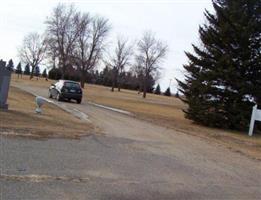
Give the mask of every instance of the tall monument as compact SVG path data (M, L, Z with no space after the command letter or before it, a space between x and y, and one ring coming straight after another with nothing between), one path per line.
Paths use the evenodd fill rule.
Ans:
M9 88L11 75L11 72L5 68L6 62L5 62L2 60L0 60L0 109L8 109L8 106L7 101Z

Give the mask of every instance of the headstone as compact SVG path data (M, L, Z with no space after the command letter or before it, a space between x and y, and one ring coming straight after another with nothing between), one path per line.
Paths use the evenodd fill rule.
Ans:
M261 121L261 110L259 109L257 109L257 105L253 106L251 118L250 124L249 131L248 135L250 136L254 135L253 134L254 125L255 121Z
M6 63L4 61L0 60L0 109L8 109L8 106L7 101L9 88L11 76L11 72L6 69L5 66Z

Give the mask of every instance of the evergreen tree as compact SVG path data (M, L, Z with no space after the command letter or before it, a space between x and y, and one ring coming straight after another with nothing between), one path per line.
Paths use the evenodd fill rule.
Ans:
M40 69L38 65L36 65L34 71L34 75L37 77L37 81L40 75Z
M28 63L25 67L24 72L25 75L30 75L30 67Z
M48 81L48 77L46 68L45 68L42 74L42 76L46 79L44 80Z
M170 87L168 87L164 93L165 96L171 96L171 94Z
M253 104L261 105L261 72L260 45L261 39L260 34L261 30L260 9L261 4L259 0L239 0L235 1L229 0L213 0L213 4L215 11L214 15L205 10L205 16L208 22L199 28L199 33L201 42L200 46L193 45L194 53L185 52L190 62L184 66L187 72L185 81L178 81L181 91L185 96L184 102L188 104L188 108L185 112L186 117L200 123L211 126L235 129L245 129L248 127Z
M14 70L14 64L12 59L11 58L8 62L8 63L6 67L9 71L13 72Z
M6 66L6 61L3 61L1 58L0 60L0 67L1 67L5 68Z
M102 83L103 85L108 86L112 86L113 78L113 70L107 66L106 66L101 73Z
M19 62L16 68L16 73L18 76L19 79L19 76L23 75L22 74L22 70L21 63Z
M176 98L179 98L179 92L177 91L175 95Z
M162 94L161 93L161 89L159 83L156 88L154 93L158 95Z
M43 77L46 78L47 78L47 72L45 68L42 74Z
M61 69L53 67L50 71L49 70L48 77L49 79L58 80L62 78L62 74Z

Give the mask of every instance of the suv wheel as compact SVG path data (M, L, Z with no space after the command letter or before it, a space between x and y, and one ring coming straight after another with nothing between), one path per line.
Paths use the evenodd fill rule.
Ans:
M78 99L77 102L77 104L80 104L81 103L81 99Z

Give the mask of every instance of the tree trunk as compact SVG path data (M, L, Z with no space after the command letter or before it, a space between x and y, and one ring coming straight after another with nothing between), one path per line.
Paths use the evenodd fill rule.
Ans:
M65 58L64 59L64 55L62 55L61 69L62 74L61 75L61 79L65 79L65 71L66 73L67 62Z
M121 83L119 79L118 81L118 92L120 92L121 88Z
M121 71L120 74L118 76L118 82L117 80L118 84L118 92L120 92L121 88Z
M63 66L61 71L62 71L61 79L65 79L65 67Z
M144 98L146 98L146 91L144 86L143 97Z
M143 98L146 98L147 88L147 77L144 77L143 88Z
M116 85L117 77L117 73L118 73L116 69L114 69L113 76L112 86L111 91L114 92L114 89Z
M114 92L115 82L115 77L112 82L111 91ZM114 74L114 76L115 76L115 75Z
M111 91L114 92L115 82L113 79Z
M84 88L85 84L85 79L86 75L85 77L85 72L82 72L81 77L80 83L82 88Z
M30 74L30 80L33 79L34 74L35 66L32 66L32 70Z

